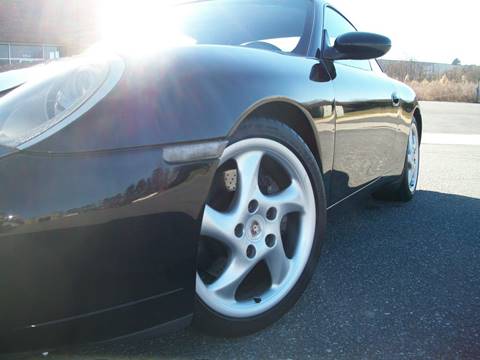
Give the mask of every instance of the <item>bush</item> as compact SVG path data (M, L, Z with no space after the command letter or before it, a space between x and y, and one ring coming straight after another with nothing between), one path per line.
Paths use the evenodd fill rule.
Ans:
M415 91L419 100L430 101L466 102L477 102L477 83L466 81L451 81L444 75L440 80L406 81L406 84L412 87Z

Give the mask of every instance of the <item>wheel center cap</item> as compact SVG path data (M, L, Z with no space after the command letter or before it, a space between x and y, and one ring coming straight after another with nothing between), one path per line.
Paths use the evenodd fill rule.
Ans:
M250 229L252 237L257 237L261 232L262 231L261 226L257 221L253 221L251 225L251 229Z
M261 236L263 231L264 223L263 219L259 216L255 216L250 219L247 224L247 230L248 238L251 240L258 240Z

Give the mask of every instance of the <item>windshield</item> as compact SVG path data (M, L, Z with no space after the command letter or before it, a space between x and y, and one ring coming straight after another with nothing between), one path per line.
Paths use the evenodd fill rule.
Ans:
M129 44L136 47L131 52L139 53L146 48L152 50L160 47L181 45L206 44L246 46L275 51L290 52L305 55L307 50L305 44L308 44L308 36L304 36L305 30L309 28L306 24L312 5L311 0L244 1L240 0L216 0L195 2L173 6L160 1L146 2L141 5L129 2L110 1L103 11L102 28L103 40L109 44L113 44L123 50L128 50Z
M185 35L193 39L199 44L246 45L261 47L261 44L254 44L260 42L267 43L280 50L286 52L292 52L298 44L304 32L307 14L308 2L304 1L266 1L262 2L236 1L208 1L179 6L180 11L187 15L183 17L182 31Z

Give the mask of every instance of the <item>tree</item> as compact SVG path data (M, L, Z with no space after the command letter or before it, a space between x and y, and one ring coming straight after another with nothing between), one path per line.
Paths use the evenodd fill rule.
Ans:
M460 59L456 58L455 58L452 63L452 65L461 65L461 63Z

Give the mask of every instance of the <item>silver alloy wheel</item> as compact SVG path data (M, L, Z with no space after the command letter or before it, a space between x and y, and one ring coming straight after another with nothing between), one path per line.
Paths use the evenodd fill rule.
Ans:
M237 142L228 147L221 158L220 165L232 160L236 162L238 177L237 187L232 205L227 212L219 212L207 204L203 218L201 234L217 240L228 249L228 259L223 271L213 283L205 283L197 271L196 284L196 291L201 300L212 309L222 315L237 318L246 318L261 314L278 304L290 291L298 281L309 259L313 244L316 225L316 208L314 192L309 176L301 162L289 149L277 142L262 138L254 138ZM259 186L260 165L265 156L272 158L283 168L290 178L290 185L276 194L264 196ZM255 298L238 300L236 294L238 288L246 277L260 261L264 261L270 274L271 282L268 289ZM282 241L280 225L283 217L293 213L298 214L299 224L295 248L291 257L287 257ZM268 209L276 209L273 221L268 219L273 217L267 215ZM250 206L253 200L255 205L253 214Z
M411 128L408 142L407 155L407 159L408 183L409 189L412 194L415 192L417 184L419 171L419 143L417 125L413 122Z

